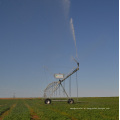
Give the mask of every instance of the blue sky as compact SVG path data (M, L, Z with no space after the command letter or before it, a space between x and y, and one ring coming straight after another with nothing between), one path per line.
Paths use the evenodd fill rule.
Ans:
M118 96L119 84L118 86L119 80L119 66L118 68L119 62L118 58L119 54L119 45L118 47L119 39L119 26L118 28L119 23L118 19L119 15L119 7L118 0L62 0L6 0L0 0L0 97L12 97L14 92L17 97L38 97L42 96L43 91L50 82L56 81L52 75L55 73L62 73L66 74L71 71L73 67L76 67L76 63L70 58L76 57L76 50L70 25L70 20L72 17L75 33L76 43L78 56L77 60L79 61L80 65L80 69L77 74L78 75L79 97L108 96ZM76 96L76 90L75 75L71 76L72 84L72 96ZM68 90L69 79L65 80L66 88Z

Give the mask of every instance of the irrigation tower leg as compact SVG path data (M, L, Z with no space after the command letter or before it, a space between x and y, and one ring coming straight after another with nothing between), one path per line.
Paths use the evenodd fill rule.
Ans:
M62 84L60 82L61 87L62 85L63 91L66 95L68 97L69 99L69 97L64 88Z
M78 101L78 84L77 75L77 71L76 73L76 80L77 92L77 103Z

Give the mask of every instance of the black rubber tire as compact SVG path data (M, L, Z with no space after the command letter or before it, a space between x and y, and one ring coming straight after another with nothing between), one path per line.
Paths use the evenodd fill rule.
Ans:
M73 104L74 102L74 100L72 99L68 99L68 104Z
M51 99L47 98L46 100L45 98L45 104L51 104Z

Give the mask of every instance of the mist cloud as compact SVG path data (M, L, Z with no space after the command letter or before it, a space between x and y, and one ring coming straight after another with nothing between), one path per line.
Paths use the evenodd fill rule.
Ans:
M65 17L68 17L69 16L70 4L70 0L62 0L63 6Z
M75 33L73 22L73 19L71 17L70 22L70 27L72 32L73 38L75 44L76 52L76 57L78 57L77 52L76 42Z

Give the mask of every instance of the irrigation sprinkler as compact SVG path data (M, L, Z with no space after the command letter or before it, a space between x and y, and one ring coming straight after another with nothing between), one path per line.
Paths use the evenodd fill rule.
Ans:
M70 97L68 95L63 85L61 84L64 82L66 82L64 81L72 75L79 70L79 64L74 58L74 60L77 64L77 68L76 68L70 73L68 75L61 79L58 80L60 81L50 83L46 88L44 91L45 104L51 104L51 97L55 94L53 93L57 92L57 90L61 87L62 88L64 93L67 97L68 98L68 102L69 104L73 104L74 102L74 100L70 98L71 97L71 93L70 96ZM70 80L71 82L71 77Z

